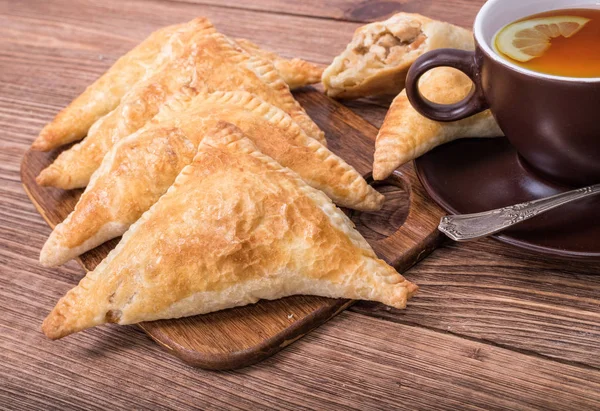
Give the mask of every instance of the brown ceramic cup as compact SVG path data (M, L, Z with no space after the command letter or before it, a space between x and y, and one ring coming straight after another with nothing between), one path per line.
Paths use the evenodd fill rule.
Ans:
M406 85L407 96L414 108L424 116L437 121L456 121L490 108L500 127L525 162L536 172L555 181L574 186L600 183L600 78L576 78L548 75L528 70L514 64L497 54L492 47L493 37L500 28L523 17L550 10L565 8L598 8L597 0L582 0L574 5L572 0L489 0L478 13L474 27L476 48L474 52L449 49L434 50L420 57L409 70ZM420 77L429 70L440 66L449 66L460 70L470 77L474 84L472 91L464 100L455 104L443 105L431 102L420 94L418 84Z

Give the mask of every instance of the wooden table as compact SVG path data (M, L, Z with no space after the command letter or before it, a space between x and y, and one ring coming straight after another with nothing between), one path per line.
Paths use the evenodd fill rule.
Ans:
M405 274L422 289L406 311L391 310L377 304L361 303L263 363L234 372L210 372L189 368L154 344L136 327L102 326L53 343L40 333L40 324L56 301L83 276L82 268L72 262L58 269L46 269L37 264L38 253L50 230L28 200L19 181L20 158L43 125L122 55L155 28L205 14L226 34L248 38L283 54L326 64L345 46L358 24L383 17L394 11L418 12L468 27L484 0L398 0L376 1L348 0L189 0L185 1L0 0L0 388L0 409L86 409L141 408L278 409L507 408L591 409L600 407L600 275L599 263L554 261L488 240L470 244L447 244ZM383 103L360 101L348 105L378 127L387 109Z

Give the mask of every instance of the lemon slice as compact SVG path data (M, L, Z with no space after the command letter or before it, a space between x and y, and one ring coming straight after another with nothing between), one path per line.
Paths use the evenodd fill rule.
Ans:
M522 62L526 62L534 58L541 56L550 46L550 39L561 36L568 38L580 31L591 19L575 16L554 16L552 17L543 17L520 21L507 25L497 34L495 43L498 50L512 59Z

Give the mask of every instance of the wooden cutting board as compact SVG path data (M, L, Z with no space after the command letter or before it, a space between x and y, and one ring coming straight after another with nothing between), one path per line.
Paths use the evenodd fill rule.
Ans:
M275 353L350 306L354 301L307 296L295 296L275 301L262 301L253 305L187 318L143 323L138 324L148 335L164 348L190 365L211 369L229 369L240 368L257 362ZM352 219L379 256L402 272L424 257L440 243L442 237L436 228L444 212L429 199L417 178L411 163L402 168L386 181L374 183L378 190L386 195L386 201L382 210L372 213L348 212ZM297 99L326 134L329 147L369 179L377 129L347 108L311 87L295 93ZM21 167L21 179L26 192L42 216L52 228L63 220L73 209L82 190L65 191L37 186L35 179L39 172L53 161L61 150L46 153L29 150L24 156ZM93 270L117 243L118 238L82 255L78 260L85 270Z

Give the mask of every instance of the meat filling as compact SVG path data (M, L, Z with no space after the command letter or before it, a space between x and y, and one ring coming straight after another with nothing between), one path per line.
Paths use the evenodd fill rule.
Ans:
M347 48L337 80L342 80L345 87L354 85L357 77L359 73L366 74L388 67L393 67L399 65L407 54L420 48L425 43L427 36L422 32L420 23L415 21L409 21L405 20L386 25L380 24L358 33Z

